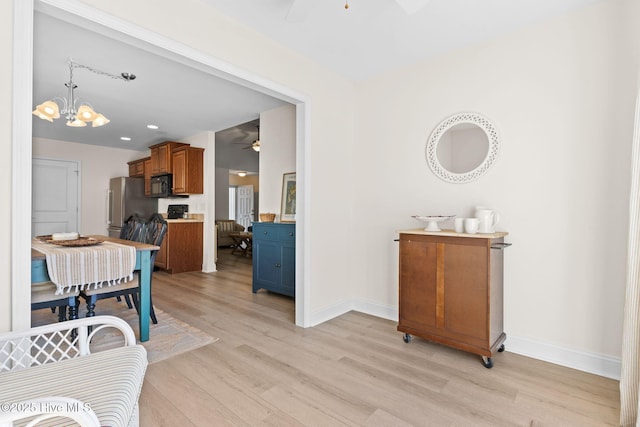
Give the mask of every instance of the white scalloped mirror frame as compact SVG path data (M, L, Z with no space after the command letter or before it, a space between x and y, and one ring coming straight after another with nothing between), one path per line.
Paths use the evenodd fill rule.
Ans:
M438 124L430 136L427 145L426 152L427 162L434 174L443 180L452 183L467 183L475 180L487 172L490 167L494 164L500 149L500 143L497 131L489 119L479 114L471 112L464 112L450 116ZM461 173L457 173L449 171L442 165L437 156L437 148L443 134L448 130L454 126L463 123L476 125L485 132L489 142L488 151L483 161L475 168L469 172Z

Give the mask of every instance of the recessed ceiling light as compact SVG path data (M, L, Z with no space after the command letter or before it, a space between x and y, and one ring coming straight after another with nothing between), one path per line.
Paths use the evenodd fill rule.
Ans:
M131 141L131 138L129 137L121 137L120 139L124 141Z
M149 124L148 126L147 124L147 128L151 129L156 130L159 128L157 125L153 125Z

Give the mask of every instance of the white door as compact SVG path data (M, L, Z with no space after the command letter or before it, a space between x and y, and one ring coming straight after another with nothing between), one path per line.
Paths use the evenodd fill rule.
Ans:
M253 203L254 199L253 192L253 186L251 185L237 186L237 196L236 200L237 204L236 218L236 222L244 226L245 230L253 222L254 214L254 208Z
M74 161L69 161L33 158L32 175L32 236L51 234L57 232L68 232L79 231L78 211L79 187L79 163Z

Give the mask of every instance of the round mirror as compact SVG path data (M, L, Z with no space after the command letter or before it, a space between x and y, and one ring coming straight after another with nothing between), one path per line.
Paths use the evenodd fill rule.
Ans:
M428 165L436 175L447 182L458 183L464 183L473 181L485 173L495 161L499 150L499 141L497 133L493 125L487 118L475 113L461 113L449 117L440 123L433 131L428 141L426 152Z

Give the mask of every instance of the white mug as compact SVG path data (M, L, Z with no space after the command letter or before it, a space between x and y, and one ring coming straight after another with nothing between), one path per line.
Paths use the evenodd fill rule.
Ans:
M464 221L464 228L466 233L469 234L476 234L478 231L479 223L479 219L477 218L465 218Z
M465 218L455 218L454 221L454 226L455 232L459 233L463 233L464 231L464 222Z

